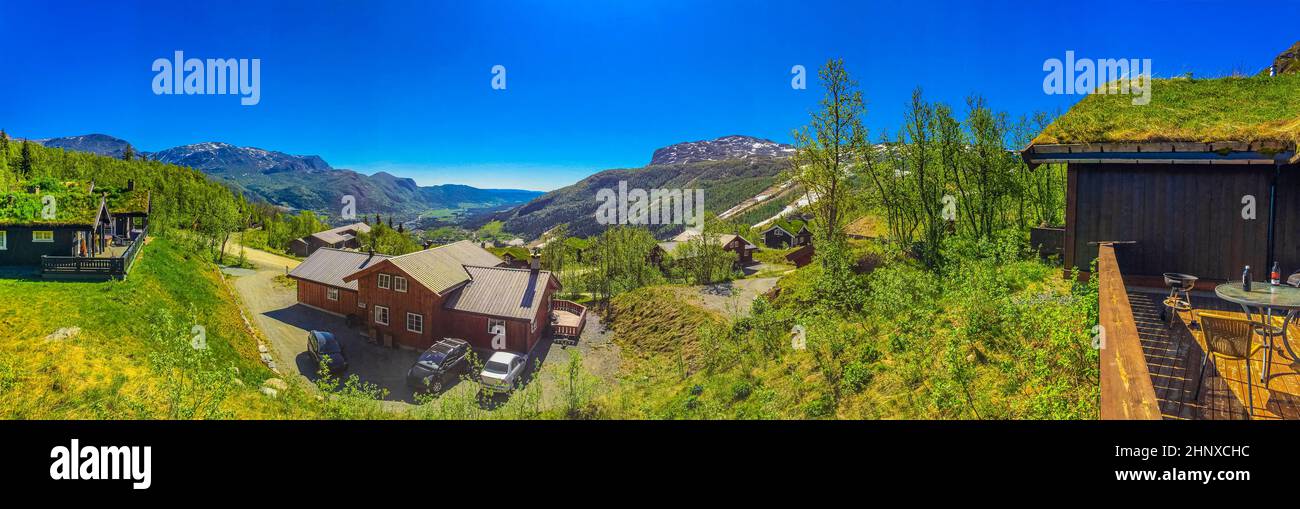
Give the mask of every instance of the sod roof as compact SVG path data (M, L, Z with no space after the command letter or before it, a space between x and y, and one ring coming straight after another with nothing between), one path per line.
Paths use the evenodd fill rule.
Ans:
M20 185L6 192L0 192L0 225L41 225L52 226L69 225L88 226L94 224L102 200L106 195L109 214L147 213L149 208L149 196L147 191L137 189L129 192L122 188L96 187L92 193L87 185L75 182L67 182L55 187L47 183L45 188L38 190L35 185L29 183ZM54 196L54 218L45 218L42 213L45 205L44 196Z
M1172 142L1275 142L1293 146L1300 138L1300 74L1285 74L1274 77L1262 76L1207 79L1172 78L1152 80L1149 104L1135 105L1133 95L1087 95L1033 140L1034 145L1059 144Z

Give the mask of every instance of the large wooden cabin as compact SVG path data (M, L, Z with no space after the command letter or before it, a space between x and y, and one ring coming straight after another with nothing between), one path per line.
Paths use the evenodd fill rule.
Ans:
M554 294L560 287L558 280L550 271L541 270L536 258L532 267L524 269L503 267L504 262L472 242L462 241L391 258L327 249L317 250L292 274L300 283L299 301L304 304L340 314L355 314L366 333L379 344L423 350L444 337L464 339L476 348L528 353L551 330ZM337 294L339 300L332 303L320 300L318 292L331 290ZM504 330L503 344L492 344L498 332ZM578 305L577 324L586 310ZM354 313L333 310L350 310L356 308Z

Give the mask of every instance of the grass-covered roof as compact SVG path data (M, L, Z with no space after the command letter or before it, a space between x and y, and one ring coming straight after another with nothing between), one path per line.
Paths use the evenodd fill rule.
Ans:
M1300 138L1300 74L1284 74L1276 76L1232 77L1210 79L1173 78L1153 80L1148 105L1133 104L1134 95L1094 94L1086 96L1033 140L1034 145L1054 144L1171 142L1275 142L1293 146Z
M128 213L144 213L148 211L148 192L141 190L127 191L123 188L96 186L92 193L88 184L77 182L61 182L44 179L40 181L27 182L0 191L0 225L93 225L100 207L101 199L106 197L109 214ZM45 206L44 196L53 196L54 218L44 218L42 212Z

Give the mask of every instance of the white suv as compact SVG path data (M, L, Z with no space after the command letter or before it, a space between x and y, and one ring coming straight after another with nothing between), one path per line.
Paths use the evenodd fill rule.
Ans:
M527 356L508 352L497 351L489 358L480 374L480 381L485 389L498 392L508 392L517 387L527 362Z

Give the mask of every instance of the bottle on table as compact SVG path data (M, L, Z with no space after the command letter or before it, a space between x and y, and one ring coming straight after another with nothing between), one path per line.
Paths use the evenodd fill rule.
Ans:
M1270 272L1270 283L1274 286L1280 285L1281 281L1281 272L1279 263L1275 261Z
M1245 265L1242 275L1242 282L1243 290L1247 292L1251 291L1251 282L1250 265Z

